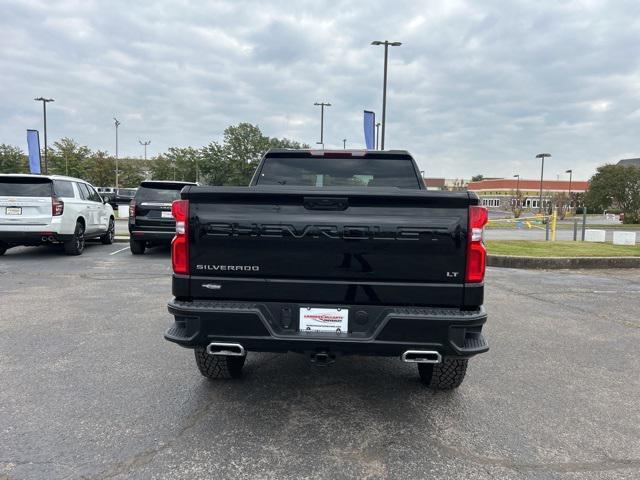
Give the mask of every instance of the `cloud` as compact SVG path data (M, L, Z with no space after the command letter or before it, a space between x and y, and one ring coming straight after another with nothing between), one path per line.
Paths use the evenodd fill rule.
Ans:
M152 139L151 155L172 146L199 146L220 138L225 127L243 120L258 124L269 136L287 136L313 144L319 139L319 113L314 101L331 101L326 111L325 139L327 146L340 148L344 137L350 147L363 147L362 109L374 109L380 120L383 48L370 46L371 40L398 40L404 45L390 48L386 146L409 149L429 176L461 177L479 173L487 175L537 177L539 165L533 156L540 151L551 151L550 177L572 167L576 177L588 178L600 163L640 153L637 137L640 106L640 69L637 40L640 36L640 3L634 0L565 2L440 0L383 2L311 1L124 2L5 0L0 25L4 35L0 47L0 142L23 146L26 128L41 128L40 106L31 99L42 94L57 99L48 109L50 140L70 136L94 149L114 150L113 115L120 117L120 151L129 155L143 155L138 139Z

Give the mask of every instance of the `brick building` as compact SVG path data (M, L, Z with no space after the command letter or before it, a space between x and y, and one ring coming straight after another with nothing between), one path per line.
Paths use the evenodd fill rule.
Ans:
M520 197L522 206L526 209L535 209L539 208L540 180L531 180L511 178L509 179L491 179L474 182L470 182L467 187L469 191L474 191L480 198L483 205L492 208L508 210L515 198ZM542 185L543 195L543 204L557 193L571 194L572 198L587 191L589 183L586 181L575 180L571 182L563 180L544 180Z

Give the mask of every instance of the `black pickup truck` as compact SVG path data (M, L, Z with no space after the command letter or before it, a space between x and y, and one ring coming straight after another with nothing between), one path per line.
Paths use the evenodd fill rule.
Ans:
M248 351L306 353L314 363L327 364L344 355L396 356L405 362L416 363L421 380L432 389L448 389L460 386L470 357L488 350L488 343L480 331L487 318L483 302L486 251L481 237L488 213L474 193L426 191L415 161L407 151L359 151L271 150L262 158L249 187L185 187L171 208L176 221L176 234L172 242L173 296L167 307L176 320L165 334L165 339L193 349L200 373L211 378L239 377Z

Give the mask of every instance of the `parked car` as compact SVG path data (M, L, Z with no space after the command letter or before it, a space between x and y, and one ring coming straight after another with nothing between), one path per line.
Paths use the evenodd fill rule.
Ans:
M184 186L197 184L191 182L173 181L144 181L137 190L129 208L129 218L130 248L133 255L144 254L146 247L151 246L170 243L175 233L175 221L171 212L171 206L173 201L180 198L180 192Z
M111 190L109 191L105 191L104 195L107 199L108 203L111 205L114 210L118 210L118 205L127 205L131 202L135 195L137 188L106 188L105 186L105 190Z
M8 248L21 245L31 246L62 243L66 254L79 255L83 252L86 239L98 238L105 244L112 244L115 232L113 208L106 203L91 185L83 180L71 177L34 175L0 174L0 255L5 253Z
M344 355L398 356L404 362L417 364L421 381L432 389L452 389L462 384L470 357L490 349L481 329L488 316L483 306L486 251L483 242L483 228L489 216L474 192L427 191L412 156L406 151L348 151L270 150L261 161L249 187L185 187L173 205L177 233L172 243L173 296L167 307L176 320L164 335L167 340L194 349L196 366L208 378L240 377L247 351L306 353L314 363L327 364Z

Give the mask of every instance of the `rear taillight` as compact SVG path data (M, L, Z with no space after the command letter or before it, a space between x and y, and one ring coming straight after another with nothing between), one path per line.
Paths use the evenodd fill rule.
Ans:
M59 216L63 214L64 210L64 202L56 197L52 197L52 216Z
M176 232L172 242L172 265L174 273L181 274L189 274L188 224L189 212L189 204L188 200L177 200L172 203L172 214L176 221Z
M135 201L131 201L129 207L129 217L131 218L135 218L136 214L136 205Z
M468 232L467 260L466 267L466 282L473 283L478 283L483 282L486 268L486 250L483 240L483 231L488 219L488 212L486 208L481 206L471 206L469 209Z

